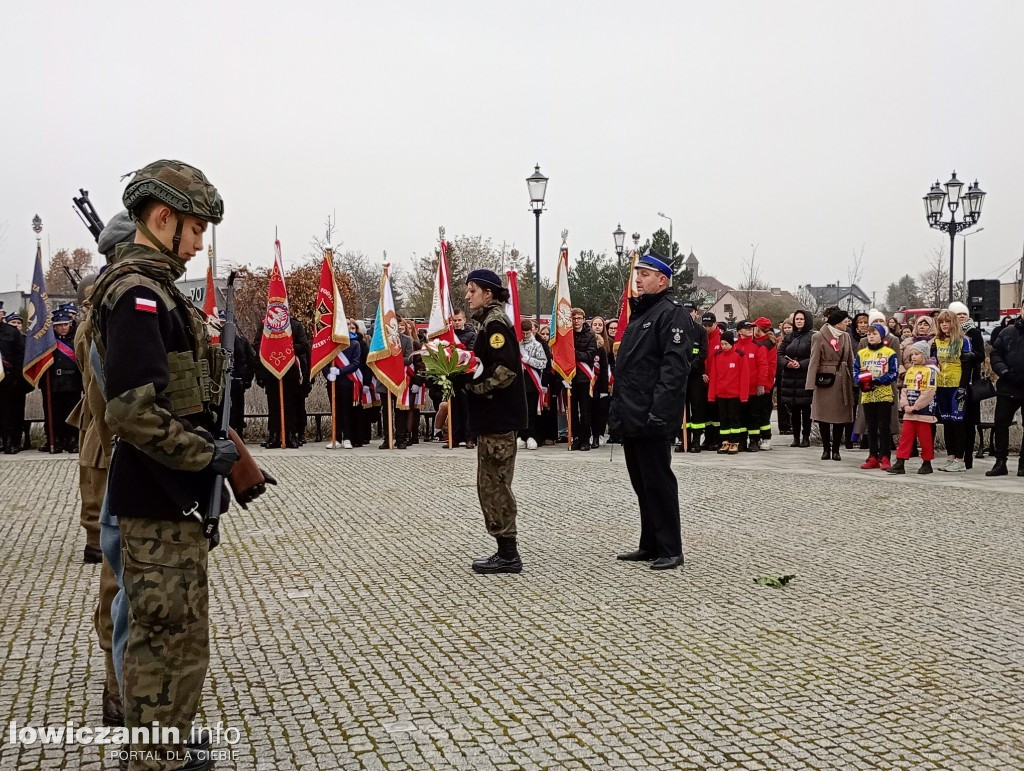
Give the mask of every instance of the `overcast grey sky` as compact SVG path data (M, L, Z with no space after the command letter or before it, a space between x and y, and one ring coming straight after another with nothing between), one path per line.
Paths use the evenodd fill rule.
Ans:
M544 272L552 267L562 227L570 230L570 255L586 248L611 250L615 225L647 235L660 225L659 209L673 217L676 240L722 280L735 284L755 242L763 278L784 288L846 280L851 253L865 244L864 287L879 293L901 273L923 271L927 253L947 237L926 227L921 199L937 176L944 182L953 169L988 192L979 236L969 239L969 278L993 275L1021 254L1024 237L1024 171L1022 167L1024 2L1000 1L609 2L263 2L79 3L39 0L6 4L0 35L3 177L0 187L0 230L8 223L0 257L0 290L27 286L35 247L29 221L39 212L53 248L92 245L69 200L85 186L105 219L120 209L121 175L160 157L179 158L202 168L223 193L227 217L217 233L220 260L269 264L277 224L286 260L300 258L327 215L336 210L343 247L403 262L432 248L440 223L453 234L484 234L533 255L534 227L524 180L537 161L551 180L541 225Z

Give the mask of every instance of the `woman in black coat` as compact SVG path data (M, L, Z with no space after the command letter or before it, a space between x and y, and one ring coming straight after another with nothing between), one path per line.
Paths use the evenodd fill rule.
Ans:
M811 337L813 332L811 318L806 310L797 310L793 316L793 332L785 338L779 348L778 359L778 370L781 374L779 401L789 409L791 415L793 439L791 447L810 447L811 417L810 415L813 391L807 390L805 386L811 353Z

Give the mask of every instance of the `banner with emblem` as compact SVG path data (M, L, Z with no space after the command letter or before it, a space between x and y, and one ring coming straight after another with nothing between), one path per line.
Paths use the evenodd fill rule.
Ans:
M312 378L349 346L348 324L333 266L333 251L326 248L323 258L318 289L314 306L314 322L311 349L311 376Z
M279 379L283 378L295 361L287 291L285 283L280 241L275 239L275 259L268 286L268 305L263 324L263 335L260 345L259 356L265 367Z
M42 265L41 246L38 242L31 291L28 307L23 373L25 380L29 382L33 388L38 387L40 379L52 365L57 342L54 333Z
M568 250L564 236L558 260L555 292L552 313L551 343L552 367L564 380L571 381L576 373L574 331L571 318L571 303L568 279Z
M375 317L374 328L367 358L367 364L381 383L396 397L401 398L406 384L406 366L404 360L390 277L390 263L385 261L380 284L380 297Z
M442 226L439 230L440 238L440 246L437 254L438 261L430 316L427 329L427 335L430 340L443 340L453 345L461 345L456 336L453 318L454 314L450 290L450 278L448 260L449 244L445 239L445 230Z
M631 258L626 282L621 299L616 333L613 343L613 352L617 353L623 336L627 327L631 312L630 299L637 297L635 269L640 254L634 249L631 253Z

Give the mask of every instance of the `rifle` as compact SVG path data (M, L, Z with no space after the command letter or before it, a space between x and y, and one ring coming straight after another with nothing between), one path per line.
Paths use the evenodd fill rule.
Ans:
M277 481L271 474L260 468L240 437L230 426L231 398L231 386L234 369L234 345L237 333L234 311L234 282L237 272L231 271L225 290L225 320L221 333L221 345L227 354L227 363L221 384L222 390L221 412L215 434L215 439L231 439L241 456L227 476L236 500L243 509L248 509L247 505L265 492L267 484L276 485ZM218 474L214 480L204 524L204 534L211 540L218 529L222 500L224 477Z
M79 283L82 278L80 274L76 277L74 273L66 266L63 266L63 269L70 282L73 288L77 292Z
M104 227L104 223L99 217L89 198L88 190L80 189L81 196L72 198L76 212L97 242Z

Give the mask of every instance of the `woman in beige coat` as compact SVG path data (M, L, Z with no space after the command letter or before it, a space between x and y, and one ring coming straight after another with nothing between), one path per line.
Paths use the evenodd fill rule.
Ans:
M853 422L854 408L853 360L853 341L847 330L851 322L849 314L841 310L837 310L829 315L824 326L811 337L811 355L805 388L813 389L811 419L818 422L823 446L822 460L841 460L839 449L844 427Z

